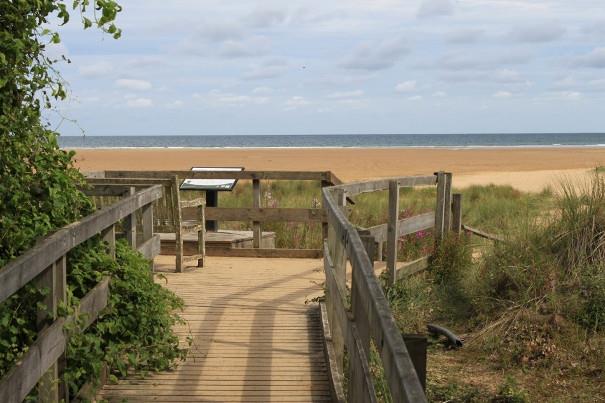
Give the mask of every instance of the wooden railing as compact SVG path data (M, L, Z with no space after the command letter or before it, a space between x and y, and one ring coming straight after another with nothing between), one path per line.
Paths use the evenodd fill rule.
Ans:
M61 369L64 365L66 344L68 340L63 328L83 315L84 323L79 325L80 332L93 323L107 304L110 278L105 278L83 297L75 313L71 316L59 318L57 312L59 304L65 300L67 288L66 281L67 273L66 256L69 251L99 233L108 244L111 252L115 259L115 225L121 221L129 244L148 258L152 258L159 253L160 243L159 236L153 234L153 217L152 202L162 196L161 186L152 186L135 193L133 189L127 189L128 196L113 204L61 229L40 241L32 248L0 269L0 304L32 281L38 288L49 290L43 301L46 308L39 311L38 318L39 333L36 340L16 364L0 381L0 403L21 402L38 384L38 400L44 402L69 401L68 389L62 381ZM137 237L137 212L140 212L142 223L142 236Z
M451 174L441 172L430 176L406 177L346 184L323 188L322 193L328 224L328 234L324 247L324 268L326 276L326 304L322 309L327 316L326 337L335 397L337 401L366 402L377 401L369 365L371 341L379 353L388 387L394 402L426 402L422 384L400 331L393 317L387 300L374 271L374 263L377 245L387 242L387 269L390 281L394 282L403 275L422 270L428 265L429 256L424 257L397 268L397 242L400 236L428 229L432 229L437 242L460 221L460 209L452 209ZM347 201L360 193L389 190L389 223L365 229L356 228L348 219L346 205ZM399 220L399 191L400 187L429 186L437 185L436 207L434 212ZM348 392L345 397L342 379L347 376ZM350 289L347 283L347 270L349 266L351 271ZM344 373L346 361L348 365L348 374ZM345 350L348 357L345 361Z
M262 224L269 222L286 222L321 223L325 235L327 227L325 208L275 208L261 207L261 198L262 180L294 180L319 181L322 187L337 185L342 182L330 171L162 171L100 171L86 173L88 180L95 188L110 187L118 185L140 187L155 183L164 186L164 197L154 204L157 232L174 232L175 212L174 202L170 200L172 192L171 187L175 176L178 180L193 179L239 179L252 181L253 193L253 205L249 207L234 208L216 207L205 207L205 220L252 222L253 248L238 248L218 251L221 256L270 257L291 257L318 258L322 256L322 249L262 249ZM196 220L197 216L196 208L182 208L182 221Z

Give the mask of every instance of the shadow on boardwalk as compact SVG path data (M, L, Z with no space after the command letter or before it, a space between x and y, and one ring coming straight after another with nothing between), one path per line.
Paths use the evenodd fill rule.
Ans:
M116 385L107 385L102 392L102 397L111 401L137 401L182 402L195 401L298 402L331 401L326 364L323 353L321 325L317 304L308 301L324 292L320 286L324 280L321 260L281 259L214 258L210 257L204 269L180 273L166 273L167 281L166 287L174 291L185 300L183 316L188 322L186 326L179 326L176 330L183 342L189 334L194 338L186 361L173 370L155 374L143 380L134 378L121 381ZM174 257L160 256L156 261L156 266L160 271L169 272L174 270Z

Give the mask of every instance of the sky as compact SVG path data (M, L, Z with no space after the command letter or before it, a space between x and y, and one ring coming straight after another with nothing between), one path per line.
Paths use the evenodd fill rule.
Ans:
M59 65L59 71L69 84L69 96L48 118L61 134L67 135L130 135L325 134L420 133L605 132L605 1L601 0L303 0L240 0L121 0L123 10L117 21L124 34L119 41L92 29L83 31L77 21L59 29L63 42L48 51L52 54L65 53L72 63Z

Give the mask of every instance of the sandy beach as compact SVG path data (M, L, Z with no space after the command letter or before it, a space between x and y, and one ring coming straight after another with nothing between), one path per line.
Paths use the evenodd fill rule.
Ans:
M591 169L605 164L605 148L483 148L473 149L357 148L217 149L76 149L76 165L84 171L111 170L186 170L194 166L242 166L250 170L330 170L344 181L350 181L383 177L432 173L439 170L454 172L454 186L463 187L472 184L509 184L524 191L540 191L546 186L564 179L579 181L588 176Z

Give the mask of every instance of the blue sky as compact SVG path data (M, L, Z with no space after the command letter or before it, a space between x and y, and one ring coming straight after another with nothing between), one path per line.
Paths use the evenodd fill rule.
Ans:
M124 36L117 41L92 30L84 31L75 23L61 29L63 43L50 52L65 52L73 63L60 65L59 71L70 84L69 99L57 106L62 116L78 121L77 125L65 120L58 129L63 135L79 135L81 126L87 135L286 134L521 132L605 131L605 2L601 0L370 0L290 1L170 0L125 0L118 21ZM52 113L51 120L55 125L59 118Z

